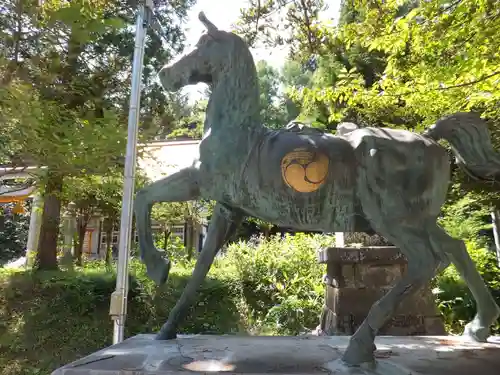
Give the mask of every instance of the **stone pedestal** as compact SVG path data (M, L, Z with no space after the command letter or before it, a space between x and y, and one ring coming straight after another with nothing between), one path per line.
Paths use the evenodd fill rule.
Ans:
M324 309L322 314L320 328L327 335L352 335L366 317L373 303L383 296L394 284L406 270L407 263L405 258L396 247L387 246L383 247L363 247L359 248L337 247L322 249L318 254L318 262L327 264L325 303ZM445 335L444 325L438 311L429 287L421 289L412 296L406 299L398 309L395 316L380 330L379 335L396 335L400 336L415 335Z
M377 359L375 364L358 367L347 367L339 360L349 341L348 336L320 337L309 336L287 337L192 336L168 341L155 341L153 335L138 335L118 344L97 352L54 371L51 375L163 375L220 373L225 374L276 374L313 375L318 374L355 375L467 375L471 374L492 375L500 373L500 338L494 338L487 344L480 344L464 341L456 337L378 337L376 341L378 349L375 355Z

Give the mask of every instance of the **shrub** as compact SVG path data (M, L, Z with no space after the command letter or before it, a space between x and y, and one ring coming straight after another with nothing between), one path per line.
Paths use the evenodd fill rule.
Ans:
M216 269L223 270L226 275L231 275L234 280L239 283L242 295L244 299L243 303L247 312L248 328L252 332L262 334L288 334L293 335L317 326L324 298L324 286L322 282L324 267L317 262L317 250L321 247L333 243L333 237L318 235L311 236L303 234L287 235L282 239L279 235L266 239L257 237L248 242L240 242L230 245L225 256L216 263Z
M179 237L171 235L167 242L167 249L166 253L171 260L174 266L178 266L184 268L189 267L193 267L195 259L189 259L189 252L184 245L183 240ZM155 243L156 249L165 249L165 241L163 235Z
M480 242L480 245L483 245L485 239L479 235L482 229L491 228L491 223L489 217L489 209L480 203L478 197L474 193L469 193L453 201L453 203L447 203L443 208L443 215L438 221L451 236L469 241Z

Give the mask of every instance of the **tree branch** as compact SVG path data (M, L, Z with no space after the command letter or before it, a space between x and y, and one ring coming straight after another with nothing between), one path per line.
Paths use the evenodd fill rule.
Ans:
M392 94L383 94L384 96L397 97L402 97L407 95L411 95L417 93L426 93L436 91L444 91L459 88L470 86L474 85L481 82L500 74L500 71L496 71L496 72L483 76L475 80L469 82L443 87L432 88L424 91L417 91L415 90L404 93Z
M500 71L496 71L496 72L486 75L475 80L469 82L445 87L441 87L434 89L428 90L431 91L442 91L457 88L463 87L470 86L493 77L500 74Z

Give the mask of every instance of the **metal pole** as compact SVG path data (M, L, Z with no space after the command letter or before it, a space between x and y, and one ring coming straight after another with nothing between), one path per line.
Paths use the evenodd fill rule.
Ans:
M124 331L127 309L128 279L128 271L133 210L133 200L135 176L137 141L141 87L141 81L143 66L144 49L146 30L152 17L153 5L152 0L146 0L145 5L142 5L137 17L134 55L133 59L130 101L128 124L128 134L124 174L124 181L119 243L116 288L111 297L110 310L111 318L114 322L113 345L124 340Z
M345 246L345 243L344 232L335 232L335 246L341 248Z
M44 201L42 195L37 192L34 196L32 202L31 213L30 218L26 252L26 257L25 268L31 268L32 264L32 257L34 253L38 250L38 246L40 234L42 213Z

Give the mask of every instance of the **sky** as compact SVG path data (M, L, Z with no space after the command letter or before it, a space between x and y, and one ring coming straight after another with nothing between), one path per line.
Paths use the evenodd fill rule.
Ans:
M248 6L248 0L197 0L197 4L188 11L188 20L185 27L186 35L186 51L190 50L196 43L204 30L204 27L198 19L199 12L203 11L209 20L213 23L220 29L229 30L234 23L239 19L240 9ZM288 51L286 47L280 48L271 48L260 47L251 50L255 61L265 60L271 65L277 68L282 66L287 56ZM328 9L322 13L320 18L338 19L338 13L340 5L340 0L325 0L328 5ZM193 85L187 87L182 91L190 96L190 102L202 97L201 93L205 86L204 84Z

